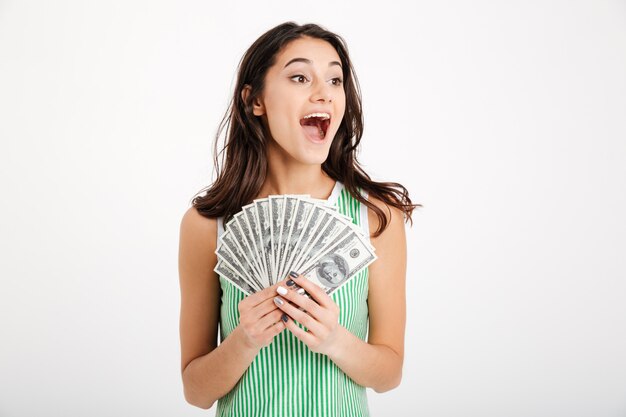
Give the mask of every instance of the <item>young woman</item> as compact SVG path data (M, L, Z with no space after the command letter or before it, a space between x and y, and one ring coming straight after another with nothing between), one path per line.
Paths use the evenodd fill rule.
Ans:
M418 204L412 204L405 187L397 183L373 182L357 163L356 153L363 131L360 91L343 38L317 25L288 22L271 29L254 42L241 60L232 103L226 115L229 127L220 171L217 156L217 139L225 125L222 120L215 142L216 179L203 196L196 196L181 222L179 258L181 297L180 330L182 363L181 368L185 399L192 404L208 410L217 400L217 416L368 416L366 386L382 393L400 385L404 352L406 245L404 223ZM229 281L215 273L217 239L232 216L254 200L277 194L307 194L337 206L339 212L349 216L373 244L377 259L330 295L295 270L276 284L248 296ZM331 119L318 130L304 127L303 116L325 112ZM294 291L295 284L309 292L309 298Z

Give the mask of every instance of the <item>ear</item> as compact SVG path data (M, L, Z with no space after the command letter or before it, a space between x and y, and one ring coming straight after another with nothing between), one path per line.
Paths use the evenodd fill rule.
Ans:
M255 98L253 104L253 114L256 116L260 116L264 114L265 114L265 109L263 103L257 98ZM243 86L243 88L241 93L243 101L246 102L251 90L251 86L247 84Z

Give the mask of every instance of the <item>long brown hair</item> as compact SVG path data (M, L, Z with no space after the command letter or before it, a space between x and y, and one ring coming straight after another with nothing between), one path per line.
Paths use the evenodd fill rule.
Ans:
M246 52L240 62L233 97L217 131L214 144L214 168L217 174L215 182L197 193L191 202L201 215L208 218L224 216L224 224L245 205L251 203L258 194L266 178L268 164L266 150L269 139L260 120L253 113L252 102L263 93L265 74L275 62L277 53L291 41L307 36L327 41L336 49L342 64L346 104L344 117L332 142L328 157L322 165L323 171L330 177L343 183L348 192L375 212L381 222L373 237L382 234L389 221L382 210L366 199L358 192L359 187L389 205L401 209L405 220L410 220L412 226L411 212L421 204L412 204L405 187L396 182L374 182L358 163L356 154L363 132L363 123L360 87L349 57L347 47L343 38L315 24L299 25L293 22L286 22L267 31L256 40ZM222 170L218 161L217 143L225 126L228 132L221 154ZM241 92L247 84L252 88L244 103ZM203 196L198 195L206 190Z

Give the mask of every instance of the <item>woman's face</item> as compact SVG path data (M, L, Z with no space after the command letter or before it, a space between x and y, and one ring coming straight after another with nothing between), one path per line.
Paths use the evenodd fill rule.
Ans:
M305 37L290 42L276 55L276 63L268 69L265 80L265 88L263 94L254 104L254 114L263 118L263 122L271 137L269 146L284 155L306 164L322 164L327 158L331 143L343 118L345 110L345 93L343 85L343 75L340 58L333 46L324 40ZM328 113L330 120L323 138L319 137L319 129L312 126L305 127L300 124L305 116L313 113Z

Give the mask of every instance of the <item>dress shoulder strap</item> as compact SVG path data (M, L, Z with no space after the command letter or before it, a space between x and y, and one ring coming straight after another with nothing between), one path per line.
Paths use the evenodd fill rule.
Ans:
M363 203L360 203L360 223L362 227L364 233L369 242L370 240L369 222L368 217L368 206ZM368 194L367 190L360 189L361 194L365 199L369 201Z
M224 231L223 216L221 216L217 218L217 234L218 240L221 235L222 235Z

